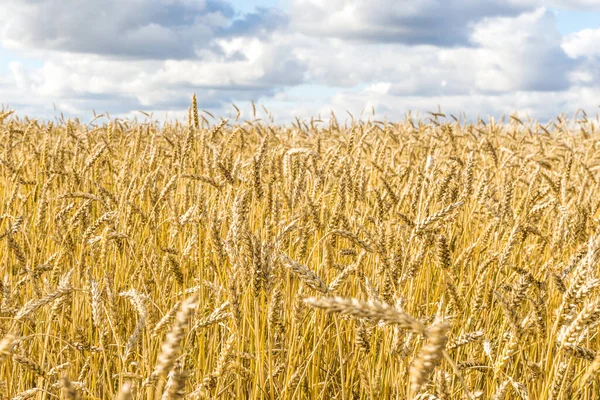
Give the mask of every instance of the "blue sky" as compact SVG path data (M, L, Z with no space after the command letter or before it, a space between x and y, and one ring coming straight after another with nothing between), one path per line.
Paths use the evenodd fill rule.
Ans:
M246 1L242 0L231 1L235 8L241 12L250 12L254 11L257 7L276 7L286 11L288 5L287 1L275 0L250 0Z
M552 11L556 13L557 23L557 28L561 34L565 35L586 29L596 29L600 28L600 12L571 10L567 9L555 9L551 8Z
M278 122L289 122L296 118L325 117L331 113L369 116L374 106L377 118L402 118L407 111L424 112L441 107L444 112L497 117L515 112L543 121L582 108L592 114L597 113L600 98L600 0L458 0L451 2L435 0L280 0L86 0L3 0L0 4L0 100L20 114L49 119L61 112L68 116L89 117L93 110L125 118L140 110L152 112L156 118L184 118L192 92L197 94L202 108L222 116L232 114L234 102L248 118L252 100L267 107Z

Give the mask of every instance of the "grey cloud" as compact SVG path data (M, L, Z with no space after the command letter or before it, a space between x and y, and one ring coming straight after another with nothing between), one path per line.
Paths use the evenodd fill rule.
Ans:
M179 2L175 1L165 2L161 2L152 5L147 14L146 19L166 27L173 28L178 28L194 24L198 17L210 13L218 13L229 20L234 18L235 11L231 4L218 0L211 0L204 2Z
M342 2L338 1L292 0L292 25L307 34L352 40L382 43L400 43L410 45L427 44L446 47L462 45L467 45L472 24L487 16L515 16L524 11L533 9L530 5L522 5L517 2L494 0L451 0L447 1L417 0L409 2L390 0L381 0L374 2L366 2L355 0ZM343 22L350 14L354 19L347 23Z
M214 39L233 36L254 35L260 32L268 32L287 24L287 16L274 9L238 16L229 2L218 0L203 1L199 0L84 0L3 0L0 4L0 23L5 26L0 29L0 43L15 47L65 51L144 59L187 59L198 58L198 50L217 47Z

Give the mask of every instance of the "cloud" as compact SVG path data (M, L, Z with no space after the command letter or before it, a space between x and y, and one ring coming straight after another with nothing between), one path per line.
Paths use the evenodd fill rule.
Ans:
M594 87L600 90L600 50L597 45L600 41L600 29L586 29L566 36L563 39L562 47L565 53L578 62L577 67L571 72L570 77L572 84L580 86Z
M541 7L550 7L580 11L600 11L600 0L444 0L415 0L411 1L379 0L368 2L361 0L291 0L291 23L295 29L309 35L370 43L401 43L409 45L432 45L440 47L468 46L472 27L484 18L515 17L523 13L531 12Z
M569 35L564 38L562 47L567 54L573 58L586 57L593 57L600 58L600 46L597 45L600 43L600 29L585 29L583 30Z
M350 42L338 39L312 40L297 43L295 49L298 58L307 62L309 79L320 84L347 87L361 86L383 81L390 82L388 93L399 96L424 95L457 95L488 93L494 94L509 91L554 91L567 89L571 85L570 78L578 63L567 55L561 46L563 40L555 27L554 15L544 8L512 17L485 18L474 24L468 39L471 45L448 48L422 45L412 46L396 43L388 43L376 46L365 42Z
M438 46L454 46L467 44L471 25L486 16L515 16L524 11L531 10L532 6L522 6L519 1L480 0L445 1L433 0L418 0L407 2L401 2L393 0L382 0L375 2L366 2L359 0L291 0L292 25L303 32L311 35L337 38L347 40L414 45L426 44Z
M14 83L18 89L26 91L30 89L30 81L28 75L24 66L21 62L16 61L9 64L9 68L11 72L14 79Z
M10 86L0 97L18 103L26 97L57 103L69 104L69 109L85 113L93 108L104 107L112 112L151 108L165 110L179 110L187 108L191 94L196 92L201 106L217 110L235 101L248 101L272 96L287 86L297 85L303 82L306 66L289 52L285 43L270 39L265 41L252 37L238 37L218 40L220 51L205 50L202 60L187 59L179 60L128 60L100 55L59 52L46 53L43 65L38 68L28 68L20 63L11 64Z
M539 0L458 0L454 1L420 0L403 4L390 0L378 0L368 4L357 0L293 0L288 12L275 8L260 8L242 15L226 0L94 0L82 2L74 0L5 0L0 3L0 44L41 63L13 62L0 77L0 97L25 111L54 116L52 104L69 115L84 115L93 109L117 115L132 115L133 110L152 110L158 115L185 116L191 93L197 93L201 107L222 115L232 110L230 103L249 107L251 99L267 105L279 121L291 121L295 115L305 117L331 109L356 113L372 106L389 118L401 118L406 110L433 110L439 105L450 112L466 111L470 116L509 113L518 108L538 118L548 118L568 109L595 106L592 88L600 87L600 53L595 45L600 39L599 30L586 30L563 37L557 32L555 14L544 8L537 8ZM581 0L578 7L594 7L593 2Z
M478 46L476 61L478 65L475 78L478 87L483 90L500 91L523 90L544 91L561 90L569 88L568 74L576 65L561 47L561 37L557 29L554 15L545 9L541 8L529 13L525 13L513 18L500 17L486 18L475 25L470 40Z
M277 117L277 121L291 121L297 115L307 118L319 116L326 120L333 111L341 121L349 120L348 112L357 118L376 120L394 120L403 119L406 114L411 112L422 117L428 116L427 111L437 111L439 107L449 118L451 113L458 117L464 115L467 119L472 121L480 117L484 119L491 117L497 118L514 114L539 120L543 124L560 115L572 116L580 107L590 114L597 109L597 91L592 88L574 87L564 91L519 91L494 94L472 94L412 96L397 96L385 91L373 90L373 86L361 90L352 90L342 89L333 95L322 101L305 102L298 104L290 104L287 108L279 103L267 101L265 105ZM371 115L374 107L375 114Z
M0 43L10 48L31 48L116 56L130 58L163 59L184 59L197 58L200 51L213 45L216 38L266 33L285 25L287 20L285 14L274 9L265 9L238 18L230 4L220 0L79 0L3 0L0 6L0 22L5 26L1 30Z

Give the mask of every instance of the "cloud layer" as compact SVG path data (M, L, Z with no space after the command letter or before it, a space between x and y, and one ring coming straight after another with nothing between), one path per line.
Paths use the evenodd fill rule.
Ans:
M125 116L138 109L153 111L158 115L183 116L192 92L197 92L201 107L222 114L232 110L231 103L245 106L253 99L268 106L279 123L318 114L357 112L374 106L379 117L401 118L407 110L432 110L439 105L448 112L499 116L517 110L539 119L550 119L558 113L598 107L594 93L600 86L600 30L588 29L565 36L558 32L554 13L533 1L465 0L448 1L420 0L398 6L398 1L380 0L368 3L355 0L291 0L289 11L261 7L250 13L238 13L234 5L224 0L86 0L4 0L0 5L0 47L19 53L21 61L12 61L3 76L0 72L0 97L20 111L45 117L55 115L54 107L68 115L88 115L91 109ZM599 1L579 0L576 9L600 9Z
M235 11L231 4L220 0L110 0L104 1L54 0L4 0L0 6L4 27L1 41L10 47L44 49L122 57L132 59L201 59L202 50L213 46L215 38L232 36L265 35L287 24L287 15L275 9L266 9L236 18Z

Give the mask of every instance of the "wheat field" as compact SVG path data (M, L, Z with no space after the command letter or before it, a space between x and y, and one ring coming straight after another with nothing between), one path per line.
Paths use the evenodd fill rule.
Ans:
M18 117L6 109L0 115L0 398L25 399L519 399L596 399L600 394L599 288L600 240L600 137L596 123L580 113L577 120L558 119L547 125L512 117L503 121L471 122L440 114L397 122L348 120L309 121L280 126L260 120L220 119L198 111L194 96L187 123L99 119L89 123L61 119L51 123Z

